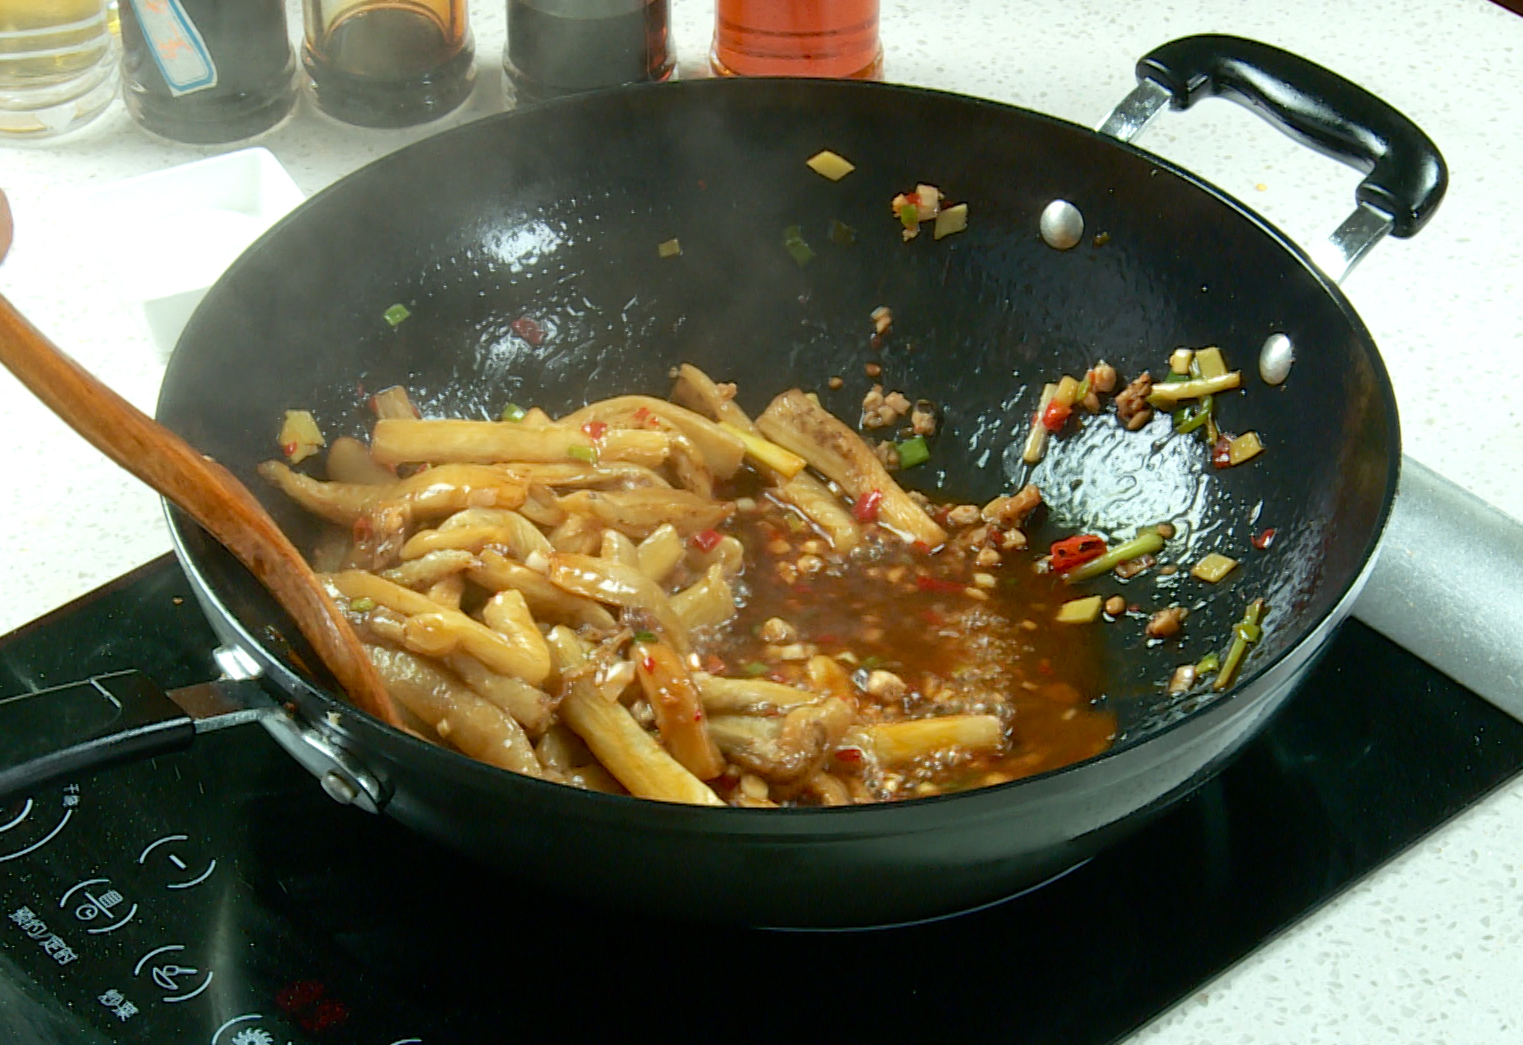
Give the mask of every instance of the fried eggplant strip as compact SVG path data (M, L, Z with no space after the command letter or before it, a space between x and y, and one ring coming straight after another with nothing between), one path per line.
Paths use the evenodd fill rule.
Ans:
M643 540L663 525L673 525L684 538L717 527L733 513L734 507L731 502L717 502L685 490L638 489L621 491L600 491L582 490L559 497L559 504L566 511L594 519L637 540Z
M863 440L856 433L797 388L777 396L756 422L766 437L804 458L810 465L841 486L855 500L860 501L875 493L881 498L877 511L878 518L909 541L920 541L935 549L946 541L946 533L899 486Z
M606 770L632 794L639 797L719 807L724 804L712 790L677 761L634 718L622 704L604 699L587 668L585 645L568 629L560 625L550 631L549 641L557 666L566 682L559 710L565 722L585 743Z
M573 425L531 426L516 422L451 420L384 419L377 422L372 433L371 456L384 466L411 463L487 463L509 461L557 463L586 455L587 461L623 461L653 468L667 461L670 441L666 434L658 431L610 428L596 439Z
M427 470L386 486L356 483L324 482L294 471L282 462L268 461L258 465L258 473L311 513L349 527L362 518L391 506L408 507L414 520L439 517L470 507L518 508L526 496L525 483L503 468L480 465L447 465Z
M395 700L429 726L441 738L472 758L526 775L541 777L548 776L521 726L513 717L478 695L462 681L412 653L369 644L365 650Z

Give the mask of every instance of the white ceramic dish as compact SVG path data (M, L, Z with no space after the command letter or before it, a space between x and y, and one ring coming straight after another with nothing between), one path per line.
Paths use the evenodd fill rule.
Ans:
M266 148L250 148L107 184L87 194L91 228L100 240L101 260L125 306L145 329L161 356L167 358L192 312L208 288L246 247L279 219L303 201L304 195L281 164Z

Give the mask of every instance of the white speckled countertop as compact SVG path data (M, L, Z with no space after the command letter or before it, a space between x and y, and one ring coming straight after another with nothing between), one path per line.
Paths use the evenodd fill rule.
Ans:
M1156 44L1194 32L1227 32L1269 41L1338 70L1396 105L1433 136L1451 165L1448 200L1421 236L1381 244L1345 288L1381 347L1396 386L1408 454L1523 520L1523 484L1513 463L1523 456L1523 397L1511 368L1523 355L1523 245L1512 226L1523 159L1523 19L1483 0L1209 0L1141 5L1104 0L943 0L933 5L883 0L887 77L1002 100L1092 126L1132 87L1134 60ZM1523 1042L1523 781L1515 781L1158 1019L1134 1039L1159 1045L1398 1042ZM163 365L115 297L70 218L85 188L220 152L150 141L119 107L71 141L0 148L0 179L16 211L17 245L0 272L0 289L70 352L137 404L151 411ZM0 372L0 449L14 477L0 491L0 634L167 550L158 500L99 457ZM1216 103L1162 118L1140 144L1194 170L1259 211L1304 244L1323 236L1350 210L1356 174L1293 145L1237 107ZM263 139L308 194L374 157L432 130L384 134L345 128L314 114L305 99L297 116ZM480 73L476 97L451 123L500 108L499 66L504 6L497 0L473 0ZM685 70L701 64L713 16L708 0L673 0L675 38Z

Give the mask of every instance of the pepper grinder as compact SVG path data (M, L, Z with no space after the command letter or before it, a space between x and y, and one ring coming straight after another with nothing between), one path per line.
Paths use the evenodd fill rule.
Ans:
M503 63L511 102L525 103L601 87L650 81L664 81L670 77L676 62L669 41L670 0L507 0L507 41Z

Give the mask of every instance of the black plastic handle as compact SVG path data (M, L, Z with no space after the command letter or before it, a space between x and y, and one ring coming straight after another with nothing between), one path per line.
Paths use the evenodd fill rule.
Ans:
M1198 35L1172 41L1145 55L1136 66L1137 78L1153 80L1172 94L1173 108L1186 109L1201 97L1224 97L1253 109L1290 136L1367 174L1356 190L1356 199L1393 217L1392 235L1406 237L1417 233L1431 217L1445 194L1449 177L1445 161L1430 138L1399 111L1366 90L1308 60L1260 42L1224 35Z
M163 693L150 679L138 672L123 672L42 691L0 699L0 800L82 771L184 748L194 738L195 730L191 717Z

